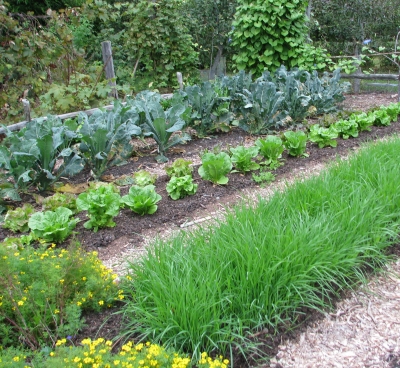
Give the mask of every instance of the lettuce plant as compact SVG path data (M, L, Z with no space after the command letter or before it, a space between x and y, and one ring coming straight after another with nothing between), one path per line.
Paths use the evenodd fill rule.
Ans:
M59 243L66 239L71 234L79 219L70 219L72 212L70 209L63 207L58 207L55 211L37 212L35 213L29 218L28 225L32 231L33 235L37 238L43 239L49 242Z
M350 115L349 120L352 120L356 122L358 127L359 132L360 131L371 131L371 126L373 126L376 118L374 114L372 113L367 113L363 112L359 114L354 114Z
M337 141L335 140L338 136L338 133L332 125L328 128L322 127L318 125L320 124L315 124L310 127L309 138L310 141L318 144L319 148L322 148L327 146L336 147L337 145Z
M375 117L374 125L379 126L387 126L391 125L391 118L387 111L383 109L379 109L381 110L375 110L373 113Z
M28 222L31 215L35 212L33 206L28 203L22 206L17 208L13 210L9 210L6 215L4 222L3 227L9 229L14 232L25 232L29 231Z
M61 206L69 209L74 213L78 212L77 211L76 202L76 197L74 194L70 193L55 193L54 195L44 198L41 203L42 205L42 209L44 210L48 210L53 211L57 208Z
M157 175L151 173L145 170L141 170L139 171L134 173L133 176L133 177L135 184L141 187L148 186L146 185L154 184L157 178Z
M256 170L260 168L260 165L252 160L254 158L258 155L259 149L257 146L250 147L239 146L230 149L231 153L232 153L231 160L237 170L244 173L245 172Z
M389 115L391 122L395 122L398 120L398 116L400 113L400 104L398 103L392 103L386 106L381 106L380 110L385 110L388 115Z
M93 229L96 233L100 227L113 227L116 225L112 218L118 215L120 207L120 195L117 189L113 185L109 184L110 185L102 185L96 188L91 188L79 195L76 202L78 210L82 211L86 210L89 220L83 226L88 229Z
M285 141L284 139L284 144L285 146L288 150L289 155L297 157L299 156L308 157L308 155L306 152L307 135L302 131L288 131L284 133Z
M197 192L198 184L193 183L193 179L191 175L179 176L181 177L174 176L171 178L166 187L166 189L169 195L173 200L177 200L186 196L193 195Z
M193 161L186 160L182 158L179 158L174 161L172 165L166 167L165 169L167 174L170 178L175 177L182 177L188 175L192 175L193 169L191 165Z
M209 180L215 184L219 184L223 185L228 183L229 179L226 175L232 170L232 163L231 159L227 153L221 152L217 154L209 152L202 154L202 164L198 170L199 175L205 180Z
M358 124L353 120L345 120L341 119L332 125L334 128L339 134L343 139L347 139L350 137L358 137Z
M141 215L156 213L158 206L155 204L163 198L155 192L155 185L149 185L142 187L134 185L129 190L128 195L122 196L121 200L121 204L131 209L132 211Z
M269 135L264 139L258 139L255 143L258 148L260 153L266 160L261 164L268 165L272 170L277 168L282 164L278 161L281 157L284 150L283 142L278 136Z

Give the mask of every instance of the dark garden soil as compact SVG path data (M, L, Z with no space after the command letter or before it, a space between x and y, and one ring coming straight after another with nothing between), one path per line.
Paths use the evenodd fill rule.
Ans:
M229 183L223 186L216 186L200 178L197 171L199 165L195 165L193 176L198 186L198 190L196 194L177 201L170 199L167 195L165 188L169 179L164 170L162 175L158 176L156 183L156 191L162 196L162 200L158 203L158 211L150 216L142 216L135 215L128 209L123 209L115 219L117 225L113 228L100 229L97 233L84 229L83 224L86 220L84 212L78 216L83 220L76 227L76 240L80 241L84 248L89 251L97 250L102 260L114 257L123 251L127 244L136 247L142 246L143 241L142 232L152 229L156 235L171 227L176 227L198 216L198 211L210 211L217 206L223 206L232 202L232 198L243 188L258 190L258 186L252 179L251 174L241 175L237 173L228 175ZM358 139L338 140L338 148L326 148L320 149L314 144L308 143L307 150L309 157L305 158L295 158L284 155L284 164L274 172L276 179L289 179L294 171L302 170L311 165L329 162L340 156L344 156L360 147L365 142L375 140L400 132L400 121L387 127L372 127L371 132L361 132ZM199 155L206 149L210 150L219 145L222 149L254 141L258 137L251 137L239 129L234 129L228 133L224 133L208 139L194 139L187 144L176 148L168 155L170 162L180 157L198 162ZM74 340L78 341L87 337L101 337L113 339L120 333L123 324L121 315L114 315L118 308L118 307L99 313L85 315L86 326ZM161 166L155 160L154 146L142 148L137 156L132 158L126 165L112 168L106 172L105 177L112 177L116 178L122 175L131 174L140 169L151 170ZM382 104L388 104L397 100L389 95L365 95L363 96L348 96L344 105L345 109L359 110ZM294 337L302 330L289 331L282 326L282 333L274 336L270 335L268 331L263 331L253 338L262 344L267 355L272 356L281 340ZM305 325L322 316L317 313L304 310L305 314L300 324ZM90 171L85 171L68 183L84 183L90 179ZM2 229L0 233L0 240L12 234ZM244 367L249 365L242 361L237 361L234 367ZM121 195L126 194L129 187L121 187Z

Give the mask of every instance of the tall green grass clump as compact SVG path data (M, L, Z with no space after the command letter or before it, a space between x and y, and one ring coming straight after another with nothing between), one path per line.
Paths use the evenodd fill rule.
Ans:
M373 144L349 160L336 163L317 177L298 182L281 193L277 191L270 200L261 199L254 209L244 203L229 212L225 220L191 233L182 233L170 240L157 242L144 259L130 265L131 275L125 285L125 293L130 294L132 300L125 305L124 313L130 320L125 334L138 334L144 338L197 355L200 351L218 351L226 355L239 348L244 353L249 346L247 338L249 333L265 327L275 329L283 322L295 323L302 306L317 309L328 307L333 297L343 290L364 279L366 270L378 270L389 258L383 251L398 238L400 218L400 195L398 153L400 149L400 138L383 143Z

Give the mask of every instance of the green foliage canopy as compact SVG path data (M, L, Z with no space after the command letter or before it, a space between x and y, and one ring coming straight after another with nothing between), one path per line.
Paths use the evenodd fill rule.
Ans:
M307 30L305 12L307 1L301 0L239 0L233 24L235 28L232 34L233 40L232 45L236 47L237 53L233 58L237 68L241 70L245 69L255 74L260 74L267 68L277 68L282 64L292 67L297 65L297 60L301 52L300 46L304 43Z

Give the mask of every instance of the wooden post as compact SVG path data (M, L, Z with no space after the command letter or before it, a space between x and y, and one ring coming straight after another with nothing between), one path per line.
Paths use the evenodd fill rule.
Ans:
M109 41L105 41L101 43L102 47L102 51L104 66L105 74L108 81L109 79L109 85L112 87L116 87L114 67L112 55L111 42ZM109 95L117 99L118 95L117 90L113 88Z
M177 78L179 85L180 90L183 90L183 80L182 73L180 72L175 73L177 74Z
M399 103L400 101L400 69L399 69L398 84L398 90L397 97Z
M361 82L360 79L354 79L353 86L353 91L356 95L357 94L360 92L360 86ZM359 52L358 43L355 48L355 56L357 59L361 59ZM359 66L356 72L357 73L361 73L361 69Z
M29 122L31 121L30 112L30 102L26 99L22 99L21 102L22 100L24 111L24 117L27 122Z

